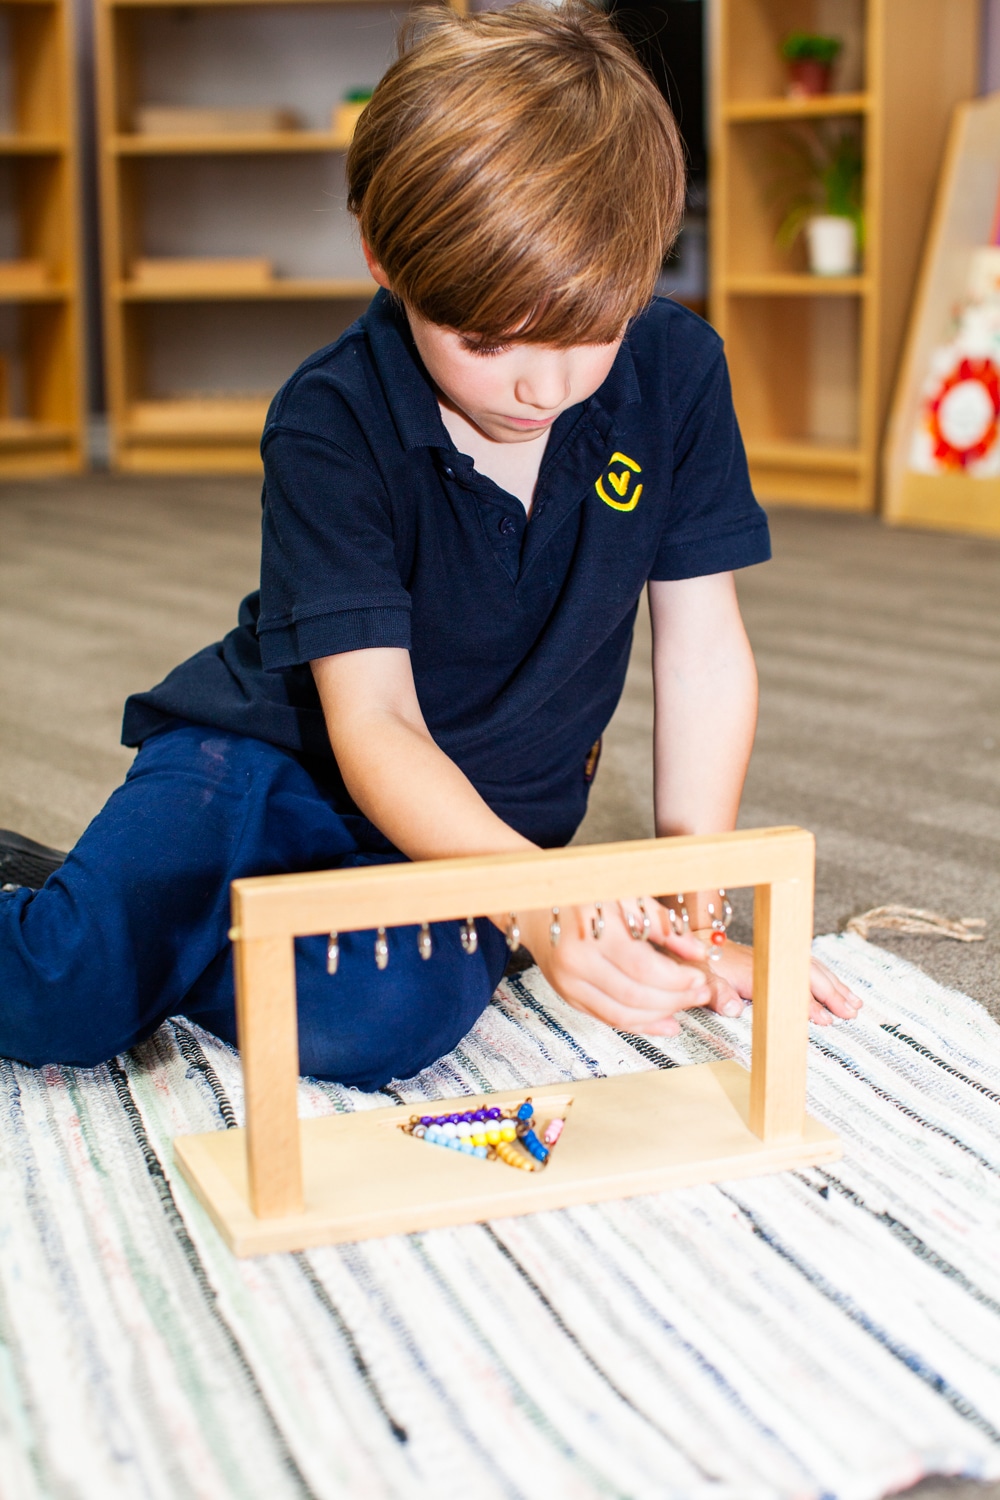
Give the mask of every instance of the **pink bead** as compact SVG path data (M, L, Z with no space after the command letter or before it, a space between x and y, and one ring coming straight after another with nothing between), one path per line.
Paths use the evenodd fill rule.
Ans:
M556 1118L550 1121L544 1132L543 1139L545 1144L550 1147L554 1145L558 1140L564 1128L565 1120Z

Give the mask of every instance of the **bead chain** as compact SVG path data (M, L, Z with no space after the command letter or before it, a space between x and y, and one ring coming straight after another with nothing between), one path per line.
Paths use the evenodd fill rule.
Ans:
M554 1118L549 1122L540 1138L537 1132L532 1100L529 1096L521 1105L503 1110L496 1107L439 1116L414 1116L399 1128L415 1138L480 1159L500 1160L512 1167L526 1171L537 1171L545 1166L566 1124L563 1118Z

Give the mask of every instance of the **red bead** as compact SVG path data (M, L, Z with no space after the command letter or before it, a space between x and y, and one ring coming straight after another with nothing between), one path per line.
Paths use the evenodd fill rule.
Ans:
M716 930L711 933L710 938L711 943L717 946L724 944L726 940L726 936L725 932Z

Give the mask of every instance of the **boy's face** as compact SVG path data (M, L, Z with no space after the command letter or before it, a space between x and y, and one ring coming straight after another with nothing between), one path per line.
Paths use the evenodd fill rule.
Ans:
M487 351L468 341L462 334L427 321L408 309L408 317L417 350L444 403L462 414L491 441L514 444L540 437L564 410L589 398L603 383L611 369L622 339L603 345L580 345L565 350L537 344L512 342Z

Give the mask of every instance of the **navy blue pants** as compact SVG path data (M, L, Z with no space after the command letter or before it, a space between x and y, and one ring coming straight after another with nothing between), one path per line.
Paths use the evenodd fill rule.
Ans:
M0 1054L37 1066L48 1062L93 1066L148 1037L168 1015L185 1014L230 1043L236 1041L228 883L238 877L399 861L402 857L362 815L344 810L344 794L288 752L251 738L184 724L145 741L123 783L41 891L0 893ZM504 937L484 918L477 955L462 952L458 923L432 924L433 957L419 958L414 927L389 929L389 964L380 972L373 961L374 933L342 934L339 973L326 974L326 938L302 938L296 943L300 1071L369 1089L414 1074L454 1048L484 1010L505 968Z

